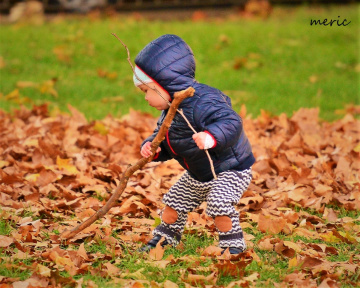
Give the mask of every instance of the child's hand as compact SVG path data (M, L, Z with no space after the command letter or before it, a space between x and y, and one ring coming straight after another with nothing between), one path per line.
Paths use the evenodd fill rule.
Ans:
M205 141L207 134L208 133L202 132L198 132L200 133L193 134L193 136L192 137L195 142L200 149L204 149L205 147Z
M151 154L151 142L146 142L142 147L141 152L140 152L142 156L143 157L147 158L151 156L152 152ZM156 153L158 153L162 150L161 149L159 146L156 151Z

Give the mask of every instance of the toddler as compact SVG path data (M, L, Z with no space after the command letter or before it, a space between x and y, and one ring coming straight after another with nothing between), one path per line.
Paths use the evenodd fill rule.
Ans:
M225 250L229 248L230 254L237 254L243 252L246 248L242 230L239 221L239 214L234 207L238 202L247 188L252 178L251 167L255 161L249 141L243 129L242 120L238 114L232 109L230 98L217 89L195 81L195 60L191 48L179 37L175 35L164 35L147 44L136 57L135 64L134 84L145 93L145 99L150 106L162 111L154 133L143 142L141 148L141 155L148 158L151 154L150 147L151 142L155 137L165 117L174 94L191 86L196 90L194 96L186 99L179 106L190 123L198 133L194 133L180 114L176 114L165 138L157 150L153 161L164 161L175 158L186 171L182 177L174 184L163 198L165 206L161 216L161 224L153 230L153 238L139 251L148 251L157 245L161 238L166 238L160 245L175 245L179 243L187 220L187 215L205 201L207 202L206 213L213 218L219 235L219 246ZM214 179L209 160L204 150L209 152L218 179Z

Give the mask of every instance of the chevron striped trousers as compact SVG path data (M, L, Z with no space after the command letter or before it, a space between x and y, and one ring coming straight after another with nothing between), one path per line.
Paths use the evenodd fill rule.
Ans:
M205 201L207 202L206 213L211 217L222 216L226 216L230 217L232 224L231 230L224 232L218 230L219 236L219 246L224 248L229 247L236 247L245 250L246 246L239 220L239 215L234 206L238 203L244 192L248 187L252 178L251 169L240 171L230 170L218 174L218 179L207 182L200 182L191 177L187 171L171 188L168 193L163 196L163 203L177 211L177 221L172 224L167 224L162 220L160 225L154 229L153 235L163 235L169 243L175 245L179 243L188 217L188 212L192 211Z

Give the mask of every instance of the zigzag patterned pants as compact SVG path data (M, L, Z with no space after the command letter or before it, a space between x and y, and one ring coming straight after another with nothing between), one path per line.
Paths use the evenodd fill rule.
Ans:
M252 178L251 169L240 171L231 170L220 173L217 180L212 180L208 182L200 182L191 177L187 171L171 188L168 193L163 196L163 203L177 211L177 220L172 224L167 224L162 220L161 224L154 229L153 235L162 235L171 244L175 245L179 243L188 217L188 212L192 211L199 206L202 202L207 201L207 207L206 212L210 217L223 216L228 216L232 223L231 230L224 232L218 230L219 236L219 246L224 248L229 247L236 247L245 250L246 246L239 220L239 214L234 207L238 202L248 187Z

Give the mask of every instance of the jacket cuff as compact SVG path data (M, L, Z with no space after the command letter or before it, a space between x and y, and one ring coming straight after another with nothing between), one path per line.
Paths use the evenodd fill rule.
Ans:
M161 152L159 152L155 154L152 160L155 160L159 157L160 153Z
M216 147L217 143L216 139L214 137L210 132L206 131L203 131L206 133L211 137L214 143L211 147L208 148L212 148Z

